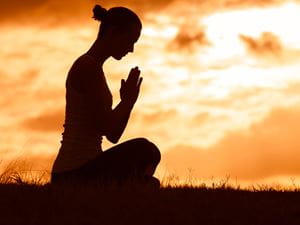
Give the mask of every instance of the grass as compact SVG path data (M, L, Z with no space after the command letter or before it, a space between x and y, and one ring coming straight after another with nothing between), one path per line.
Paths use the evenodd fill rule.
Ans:
M113 185L104 186L100 184L88 185L72 185L57 186L51 185L47 182L48 176L47 172L38 174L33 171L23 171L18 168L11 167L0 175L0 224L6 225L15 224L41 224L45 225L52 224L70 224L91 225L95 224L112 225L161 225L187 225L191 224L204 225L235 225L269 225L273 224L288 225L300 225L300 189L296 187L292 189L284 189L279 187L261 186L249 189L242 189L237 185L228 185L228 178L215 182L210 185L204 183L196 185L192 182L180 184L176 176L172 176L162 179L162 188L158 190L150 189L133 184L120 187Z

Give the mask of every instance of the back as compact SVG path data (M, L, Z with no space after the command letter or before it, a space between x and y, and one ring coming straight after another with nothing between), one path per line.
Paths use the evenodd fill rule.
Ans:
M104 75L101 71L101 68L97 69L97 63L89 56L83 55L76 60L69 71L66 82L66 101L64 129L62 136L61 146L56 160L53 166L53 172L57 172L69 170L77 168L95 157L102 151L101 144L104 133L102 123L111 111L112 103L112 96L107 85ZM94 87L89 87L87 81L91 76L93 76L95 85ZM98 75L92 74L87 74L93 71Z

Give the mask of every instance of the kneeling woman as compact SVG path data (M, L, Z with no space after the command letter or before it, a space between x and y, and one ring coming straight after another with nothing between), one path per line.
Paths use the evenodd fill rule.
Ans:
M101 21L98 37L89 50L74 62L68 74L66 82L66 105L64 130L58 155L53 165L51 183L78 182L92 182L96 181L105 182L123 182L132 179L139 182L153 184L159 187L159 181L153 175L161 157L159 149L151 142L144 138L133 139L117 145L103 152L100 144L103 136L113 143L117 143L121 136L127 124L132 109L138 97L142 80L138 67L132 69L126 80L121 79L120 97L122 101L112 110L112 96L107 84L102 67L105 61L111 56L119 60L128 53L134 51L134 44L139 38L142 26L141 21L135 13L125 7L117 7L107 10L96 4L93 10L95 19Z

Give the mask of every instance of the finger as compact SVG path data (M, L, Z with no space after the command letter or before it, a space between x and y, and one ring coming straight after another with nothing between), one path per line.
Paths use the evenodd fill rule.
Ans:
M139 68L137 66L131 69L131 73L135 74L140 72Z
M126 84L125 80L123 78L121 81L121 85L120 89L124 89Z
M139 73L139 71L138 67L134 67L136 68L132 68L129 74L129 75L133 75L137 73Z
M126 82L130 81L129 82L133 79L134 72L135 74L135 70L133 67L130 71L126 81Z
M129 74L128 78L126 82L128 82L132 84L136 85L138 81L140 73L140 70L136 68L131 69L130 73Z
M134 74L132 83L136 86L138 85L140 78L140 71L138 70L136 70L135 74Z
M140 77L137 85L138 89L140 89L141 84L143 80L143 77Z

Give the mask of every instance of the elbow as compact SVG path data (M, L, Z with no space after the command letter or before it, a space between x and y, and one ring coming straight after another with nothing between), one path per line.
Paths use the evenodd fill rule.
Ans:
M109 134L110 135L106 135L106 137L110 142L114 144L118 143L120 137L119 137L115 135Z
M120 132L120 129L116 129L116 125L115 127L113 123L108 123L107 122L105 131L105 135L107 139L107 140L114 144L118 143L119 140L122 135L122 132Z
M106 127L104 134L107 140L114 144L116 144L119 140L120 139L120 135L117 135L115 131L114 130L113 128L112 130L112 126L108 126L107 123L105 127Z
M119 139L113 138L109 138L111 139L108 139L111 143L116 144L118 143Z

